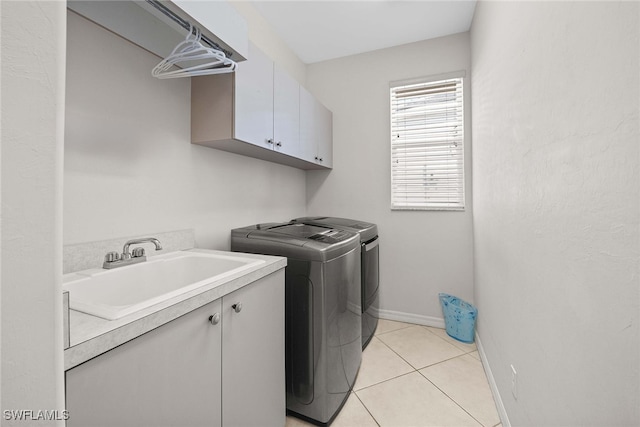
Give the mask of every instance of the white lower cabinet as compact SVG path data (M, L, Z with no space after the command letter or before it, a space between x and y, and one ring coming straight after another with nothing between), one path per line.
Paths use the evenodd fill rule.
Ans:
M285 320L284 293L284 269L280 271L278 282L249 285L223 297L223 334L222 357L223 362L222 377L223 390L222 397L222 414L223 426L284 426L286 405L285 368L285 345L284 324Z
M284 308L284 270L280 270L195 310L66 372L66 407L69 412L68 426L168 426L283 426L285 422Z

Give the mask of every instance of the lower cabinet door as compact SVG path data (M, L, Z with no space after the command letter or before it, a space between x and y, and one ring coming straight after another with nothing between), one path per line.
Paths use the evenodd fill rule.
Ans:
M285 387L284 280L284 269L283 269L223 297L223 343L222 347L223 361L223 426L228 427L240 426L245 427L255 426L264 427L277 426L281 427L285 425L286 391Z
M209 317L221 312L221 300L216 300L66 372L66 407L69 412L68 427L113 426L123 427L132 426L168 427L183 426L221 426L221 346L222 321L215 326L209 321Z

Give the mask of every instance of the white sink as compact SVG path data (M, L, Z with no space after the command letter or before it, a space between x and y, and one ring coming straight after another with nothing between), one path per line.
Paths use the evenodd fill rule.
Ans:
M240 254L227 255L199 252L180 251L147 258L146 262L117 268L112 270L94 269L65 275L63 279L63 291L69 291L69 308L109 320L114 320L182 294L261 264L266 261L253 258L244 257Z

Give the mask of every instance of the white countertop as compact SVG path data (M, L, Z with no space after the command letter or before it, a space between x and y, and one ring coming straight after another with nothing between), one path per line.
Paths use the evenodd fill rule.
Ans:
M118 346L236 290L259 279L285 267L287 263L286 258L273 256L250 254L242 254L242 256L264 260L264 263L216 281L211 282L198 288L116 320L107 320L80 312L70 309L69 323L70 335L70 347L64 351L64 361L65 371L72 368ZM231 254L229 252L199 249L191 249L197 252L227 255Z

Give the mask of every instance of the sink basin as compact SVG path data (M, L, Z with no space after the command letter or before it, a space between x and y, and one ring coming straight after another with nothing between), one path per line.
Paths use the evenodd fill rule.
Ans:
M264 260L246 257L239 254L227 255L199 252L180 251L147 258L146 262L109 270L95 269L65 275L63 281L63 291L69 291L69 304L71 309L83 312L109 320L114 320L242 271L264 263Z

